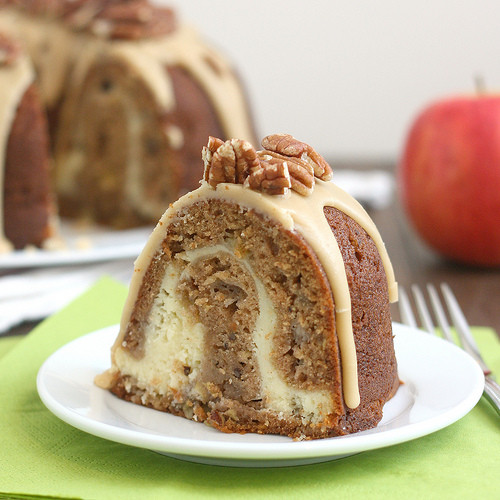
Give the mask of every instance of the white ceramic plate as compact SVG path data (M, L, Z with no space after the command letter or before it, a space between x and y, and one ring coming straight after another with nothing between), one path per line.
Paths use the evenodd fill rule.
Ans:
M62 347L47 359L38 373L37 384L39 395L48 409L65 422L88 433L110 440L129 445L153 450L176 458L203 463L232 466L267 467L287 466L322 462L373 449L384 447L411 440L441 429L460 419L474 407L482 394L484 378L479 366L464 352L452 344L423 332L394 323L395 343L400 378L403 382L394 398L385 405L383 419L377 428L351 435L325 439L297 442L285 437L253 434L225 434L205 425L126 402L93 385L94 376L109 367L109 349L117 334L117 326L93 332Z
M145 244L153 228L147 227L120 231L98 228L80 228L70 223L62 221L61 226L61 236L65 245L64 250L52 250L32 249L15 251L0 255L0 270L6 269L53 266L75 264L82 264L100 261L119 259L138 256Z

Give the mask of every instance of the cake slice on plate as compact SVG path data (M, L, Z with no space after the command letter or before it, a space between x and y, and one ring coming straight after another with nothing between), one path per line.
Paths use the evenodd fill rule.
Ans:
M392 335L390 303L398 298L391 264L377 229L360 204L333 183L330 165L308 145L288 135L276 134L264 138L261 152L244 140L222 140L211 138L203 151L205 171L201 186L171 205L160 220L136 264L118 336L112 348L112 367L95 381L126 400L211 425L224 432L249 432L281 434L300 439L336 436L374 427L381 420L384 403L394 395L399 385Z

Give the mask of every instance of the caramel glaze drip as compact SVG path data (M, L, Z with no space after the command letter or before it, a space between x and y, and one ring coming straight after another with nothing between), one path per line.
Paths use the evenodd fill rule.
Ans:
M160 248L169 224L179 211L190 205L206 199L219 199L235 203L257 211L278 222L287 230L299 232L313 249L321 262L330 284L335 301L337 329L342 361L343 394L346 405L351 408L356 408L360 402L357 374L357 360L352 327L350 294L343 259L337 243L323 212L325 206L337 208L357 222L373 240L380 254L387 277L390 302L396 301L398 293L392 266L383 242L374 223L358 202L331 182L331 169L323 164L324 160L308 146L285 134L277 134L263 139L265 145L282 144L264 152L255 152L250 144L237 140L223 141L211 138L203 153L205 164L205 179L200 188L184 196L169 207L160 220L141 254L135 262L134 275L130 285L129 294L123 313L118 337L113 347L112 352L120 347L145 273L151 260ZM262 183L254 183L252 188L251 175L263 169ZM313 173L318 171L325 181ZM306 184L312 186L302 193ZM300 178L294 185L292 178Z

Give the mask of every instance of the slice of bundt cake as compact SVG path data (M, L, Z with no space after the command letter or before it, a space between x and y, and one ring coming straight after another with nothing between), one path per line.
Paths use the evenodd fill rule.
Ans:
M390 261L376 228L360 205L331 181L331 167L312 148L288 135L270 135L263 140L264 151L257 151L244 140L221 141L212 137L204 150L205 174L201 187L177 200L163 215L136 264L118 338L112 348L112 367L95 381L123 399L209 424L225 432L277 433L300 439L336 436L374 427L381 420L384 403L394 395L399 383L393 345L389 302L396 299L397 289Z

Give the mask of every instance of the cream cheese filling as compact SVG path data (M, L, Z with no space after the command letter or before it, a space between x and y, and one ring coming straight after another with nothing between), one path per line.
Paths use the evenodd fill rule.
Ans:
M186 380L193 383L199 377L204 348L204 326L191 320L177 294L176 289L180 276L180 268L170 264L165 274L158 294L154 301L151 311L149 321L144 333L144 357L137 359L130 355L128 351L121 349L115 351L115 362L123 375L131 375L139 381L140 385L148 390L162 395L167 394L174 390L180 391L185 388ZM185 374L184 367L190 367L190 374Z
M272 302L269 297L262 282L248 269L255 281L258 295L259 307L259 313L253 334L256 358L258 362L261 379L261 387L262 393L265 398L266 407L279 413L292 414L298 410L306 420L318 421L332 411L332 398L328 391L302 390L289 386L272 364L273 341L277 318Z
M116 349L115 354L115 363L123 375L131 375L139 381L139 385L155 393L166 394L172 391L185 392L187 380L190 385L191 396L200 397L197 388L202 380L201 367L206 329L201 323L192 321L176 292L179 281L183 278L182 267L173 263L168 266L150 313L148 325L145 329L144 357L136 359L123 349ZM245 260L239 259L254 281L257 288L259 312L252 335L253 343L249 347L255 355L261 378L261 392L266 408L280 414L292 415L299 410L305 420L316 422L332 411L331 395L325 390L301 390L288 385L273 365L272 358L277 317L273 304L262 282ZM188 264L224 252L234 256L234 246L230 243L189 250L176 255ZM186 375L183 367L190 367L190 373Z

